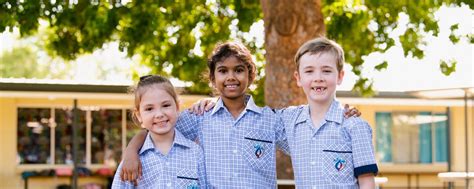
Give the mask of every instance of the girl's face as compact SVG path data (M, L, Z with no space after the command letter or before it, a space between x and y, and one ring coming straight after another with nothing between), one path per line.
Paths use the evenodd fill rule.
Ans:
M236 99L244 96L246 91L249 84L249 70L246 65L234 56L230 56L222 61L217 63L216 68L214 71L214 79L212 83L216 89L220 92L222 98L227 99Z
M174 129L178 115L179 110L177 105L173 97L163 89L161 85L158 84L156 85L149 86L143 94L140 102L137 117L140 122L142 127L147 129L154 134L159 135L164 135L174 133Z

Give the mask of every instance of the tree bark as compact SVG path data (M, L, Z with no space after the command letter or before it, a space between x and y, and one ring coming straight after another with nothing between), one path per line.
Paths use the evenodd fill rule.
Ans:
M266 78L265 83L265 98L266 104L273 108L279 108L286 107L290 105L296 105L305 103L306 99L302 90L296 85L296 81L293 75L296 68L293 58L300 45L308 40L325 34L324 20L321 10L321 0L302 0L298 1L290 0L261 0L262 9L264 16L266 57L265 74Z

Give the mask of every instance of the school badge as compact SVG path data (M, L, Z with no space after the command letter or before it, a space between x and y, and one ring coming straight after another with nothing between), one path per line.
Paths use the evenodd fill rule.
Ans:
M341 171L345 166L346 162L345 160L338 157L339 158L334 159L335 165L334 163L336 170Z
M193 184L188 185L186 189L199 189L199 187L197 183L193 183Z
M264 149L260 144L255 144L254 146L255 150L255 154L257 158L259 158L263 155Z

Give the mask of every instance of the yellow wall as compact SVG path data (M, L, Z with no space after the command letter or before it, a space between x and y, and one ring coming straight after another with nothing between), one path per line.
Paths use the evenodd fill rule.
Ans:
M53 107L72 106L72 99L25 98L14 98L0 97L0 151L2 152L0 156L0 188L23 188L23 181L20 175L23 170L32 170L44 168L51 168L51 166L20 166L16 165L16 153L17 140L16 136L17 118L16 112L18 106ZM411 181L411 186L430 187L441 187L446 185L437 178L437 173L447 171L447 164L409 165L385 164L379 164L380 174L379 176L388 177L388 183L381 185L387 187L406 187L409 180ZM458 106L451 108L451 145L452 171L464 171L465 160L464 123L464 107ZM374 137L376 137L375 116L375 112L414 111L446 112L446 106L424 106L380 105L350 104L357 107L362 112L362 116L373 128ZM89 99L78 100L78 106L101 106L123 108L132 107L133 102L129 99ZM69 181L63 178L55 179L32 179L30 182L30 188L52 188L51 185L62 183L68 183ZM469 133L470 157L470 170L474 172L474 130L471 118L470 117L468 135ZM188 107L203 96L181 96L182 108ZM468 116L473 117L472 107L470 107ZM464 182L456 182L456 186L462 186ZM83 178L80 182L86 182Z

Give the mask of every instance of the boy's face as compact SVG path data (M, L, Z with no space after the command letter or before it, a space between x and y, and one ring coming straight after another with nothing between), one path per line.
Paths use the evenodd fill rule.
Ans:
M246 65L234 56L229 56L231 57L226 58L222 61L217 63L216 68L214 71L214 79L212 83L216 89L220 92L222 98L233 99L240 98L245 94L247 87L249 83L249 71Z
M174 100L174 98L160 86L150 86L143 94L139 106L137 117L140 122L142 127L147 129L154 134L159 135L164 135L168 134L172 132L175 126L177 120L178 114L178 107Z
M335 56L330 53L326 53L322 53L314 54L307 54L303 55L300 59L300 64L297 72L295 72L295 77L297 81L297 85L303 88L304 92L306 95L308 102L316 102L320 103L329 101L333 99L335 94L336 88L337 85L341 84L344 74L343 69L339 72L337 69Z

